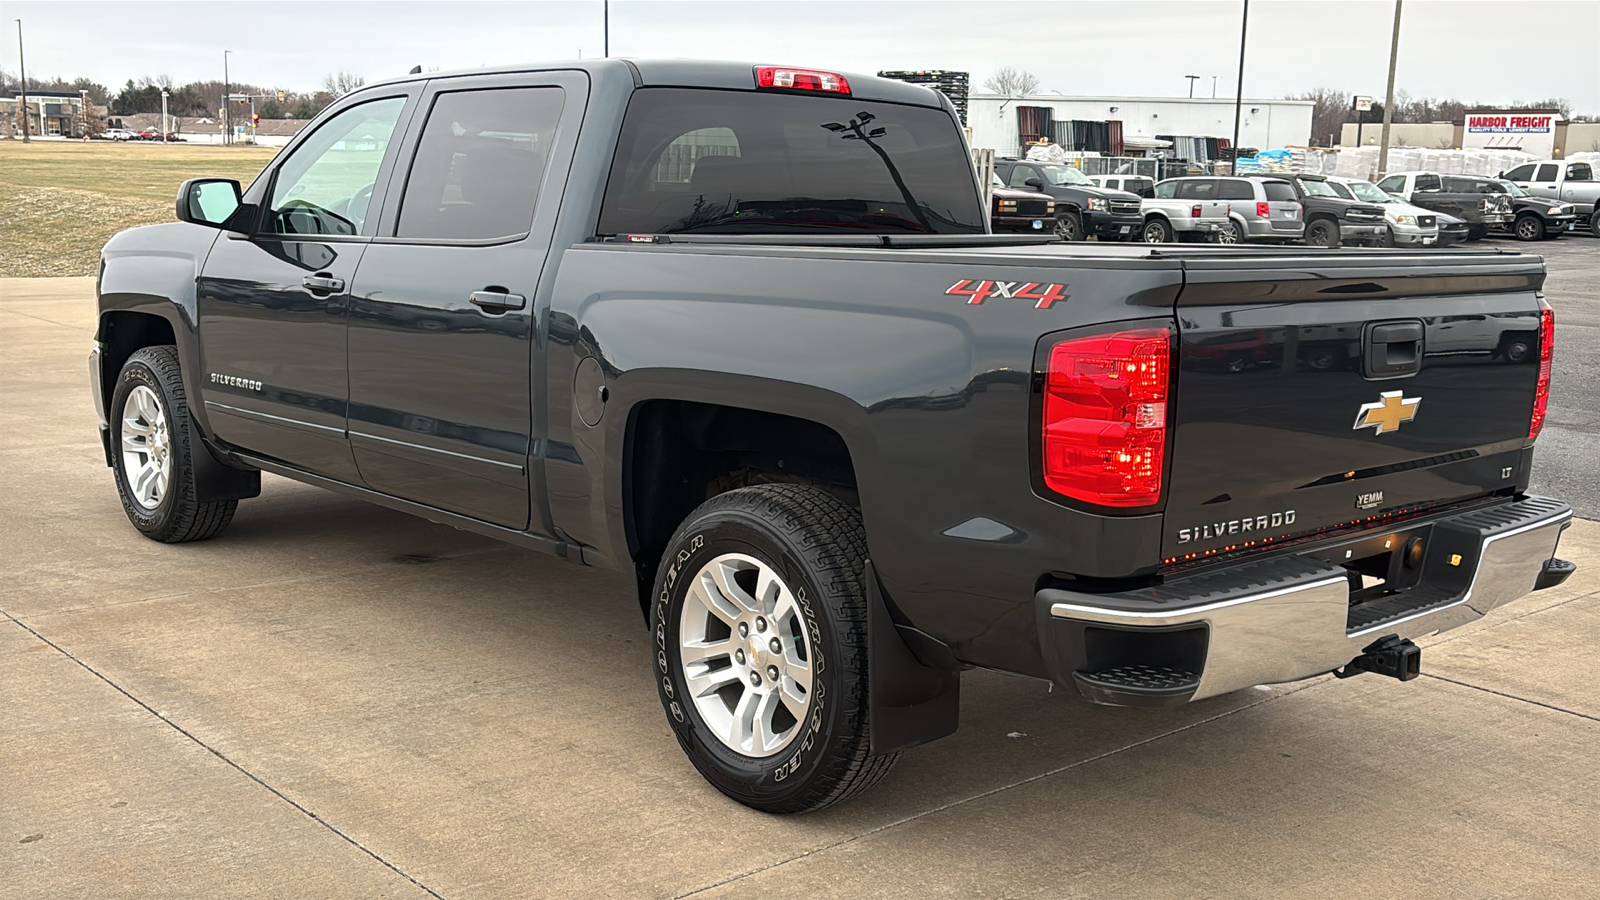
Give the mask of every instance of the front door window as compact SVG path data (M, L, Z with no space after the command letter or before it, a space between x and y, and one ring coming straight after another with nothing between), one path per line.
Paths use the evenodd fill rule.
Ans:
M323 125L278 169L262 231L281 234L306 235L356 235L362 233L378 172L406 100L401 96L361 104L342 111Z

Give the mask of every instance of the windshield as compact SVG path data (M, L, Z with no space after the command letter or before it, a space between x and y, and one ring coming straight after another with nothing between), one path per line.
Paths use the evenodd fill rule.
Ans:
M1042 165L1038 167L1052 185L1082 185L1093 186L1092 182L1078 170L1069 166L1055 165Z
M1369 182L1359 181L1345 183L1338 185L1346 188L1355 199L1367 202L1378 203L1392 203L1397 202L1395 198Z
M1324 181L1309 179L1300 179L1299 184L1306 195L1322 197L1336 197L1340 196Z
M1524 198L1532 196L1515 184L1510 182L1494 182L1494 184L1506 193L1513 197Z

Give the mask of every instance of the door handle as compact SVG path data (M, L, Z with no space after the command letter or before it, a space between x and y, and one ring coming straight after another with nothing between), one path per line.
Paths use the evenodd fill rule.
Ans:
M508 292L502 288L492 287L484 290L472 292L469 296L469 302L489 312L503 312L509 310L519 310L525 308L526 298L521 295Z
M337 292L344 290L345 284L344 279L320 273L304 277L302 282L305 287L315 292Z

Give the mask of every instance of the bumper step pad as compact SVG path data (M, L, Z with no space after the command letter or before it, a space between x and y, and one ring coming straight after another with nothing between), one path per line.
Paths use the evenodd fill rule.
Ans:
M1085 699L1096 703L1121 706L1158 707L1185 704L1199 685L1199 674L1163 666L1125 665L1093 673L1073 672L1074 679Z

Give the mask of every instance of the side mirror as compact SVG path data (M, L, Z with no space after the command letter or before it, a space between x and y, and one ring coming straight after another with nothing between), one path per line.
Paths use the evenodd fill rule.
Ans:
M1042 190L1043 185L1040 179L1036 178L1029 178L1024 181L1025 186L1036 191Z
M185 180L179 188L176 201L176 216L179 221L216 228L223 228L241 206L242 194L240 183L234 179L202 178Z

